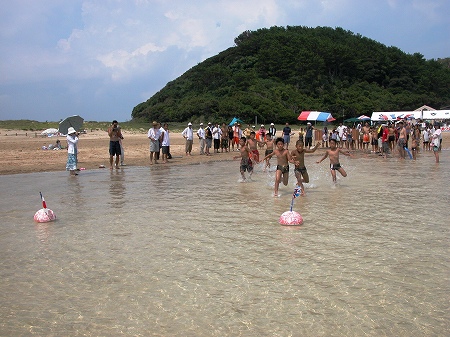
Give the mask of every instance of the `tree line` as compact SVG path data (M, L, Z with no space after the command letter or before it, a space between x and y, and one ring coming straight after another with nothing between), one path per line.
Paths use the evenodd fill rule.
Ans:
M427 60L419 53L407 54L396 47L389 47L373 40L340 28L292 26L265 28L241 33L234 41L235 45L193 67L178 78L172 81L145 102L138 104L132 111L132 119L148 121L203 121L210 120L225 122L236 116L247 122L257 119L264 123L293 123L302 110L314 110L331 112L336 119L354 117L363 114L370 114L374 111L401 111L413 110L425 104L437 108L450 106L450 59Z

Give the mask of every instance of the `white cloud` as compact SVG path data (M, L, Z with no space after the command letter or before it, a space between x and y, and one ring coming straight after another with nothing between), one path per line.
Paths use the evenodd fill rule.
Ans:
M63 106L86 104L98 114L98 109L115 110L117 106L111 107L108 93L128 93L116 102L127 116L135 105L148 98L140 95L151 95L194 65L234 45L234 38L244 31L274 26L299 25L341 27L377 40L388 45L395 45L407 52L421 52L427 57L450 57L449 0L413 0L409 1L391 0L219 0L138 0L130 1L76 0L69 1L51 0L30 1L26 0L10 1L0 1L0 87L6 92L0 92L1 97L9 97L9 110L14 110L13 102L18 101L13 89L21 90L20 99L33 96L29 84L54 81L59 87L45 86L45 90L50 90L46 96L48 100L63 97L64 103L52 102L47 109ZM64 93L53 95L51 91L58 92L66 89ZM96 91L98 95L86 94ZM0 115L4 112L0 105ZM90 87L95 84L95 91Z

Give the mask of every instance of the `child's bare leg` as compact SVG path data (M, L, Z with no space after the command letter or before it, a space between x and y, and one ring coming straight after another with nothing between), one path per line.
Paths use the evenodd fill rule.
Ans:
M347 175L346 171L341 167L342 168L339 168L338 172L344 177L348 176Z
M332 179L333 183L336 183L336 171L335 170L331 170Z
M281 172L282 171L278 170L276 172L275 182L274 191L274 196L278 196L279 185L281 178Z
M287 173L283 173L282 178L283 176L283 183L286 187L288 185L289 173L290 172L285 172Z
M242 179L245 180L246 180L245 173L245 171L240 171Z

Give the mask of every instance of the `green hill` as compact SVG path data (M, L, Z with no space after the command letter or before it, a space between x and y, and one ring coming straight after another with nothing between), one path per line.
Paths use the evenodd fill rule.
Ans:
M277 123L294 122L302 110L315 110L331 112L335 118L347 118L376 111L393 111L412 110L425 104L437 108L450 105L450 72L448 59L440 60L425 60L422 54L407 54L395 47L388 47L378 42L339 28L334 29L326 27L310 28L299 26L289 26L243 32L234 40L236 45L195 66L178 78L170 82L156 94L133 109L131 118L140 120L177 121L228 121L236 115L248 123L257 117L259 122L268 123L273 122Z

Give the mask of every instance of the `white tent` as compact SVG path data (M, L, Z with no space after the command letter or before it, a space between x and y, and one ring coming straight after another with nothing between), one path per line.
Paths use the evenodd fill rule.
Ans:
M450 119L450 110L443 110L425 111L424 109L423 113L423 117L421 117L425 120L432 120L437 119L439 120Z
M389 121L407 118L411 118L418 119L422 118L422 111L392 111L388 112L373 112L371 118L372 121Z

